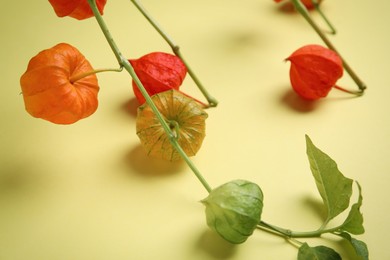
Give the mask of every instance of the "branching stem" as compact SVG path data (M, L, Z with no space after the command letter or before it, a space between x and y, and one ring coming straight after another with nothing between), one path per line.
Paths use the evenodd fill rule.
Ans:
M177 141L176 135L172 131L162 115L154 103L136 74L131 64L121 53L112 36L109 31L107 26L96 5L96 0L87 0L94 14L96 19L110 46L118 61L120 66L124 68L130 75L138 87L140 91L144 97L147 103L155 114L161 124L169 139L172 145L177 151L190 168L207 191L209 192L212 190L210 186L206 181L197 168L184 151Z
M328 233L332 233L340 229L340 226L335 227L326 229L325 227L322 227L317 230L313 231L304 232L292 231L288 229L282 228L262 221L258 224L258 228L265 231L287 238L304 238L319 237L323 234Z
M308 11L305 6L304 6L300 0L291 0L293 4L296 9L305 19L307 21L320 37L323 41L328 47L330 49L337 53L341 58L345 69L350 76L354 81L358 87L362 95L365 89L366 89L366 85L365 84L357 75L336 49L335 47L314 21L311 17Z
M335 28L325 14L323 13L319 3L318 0L312 0L312 2L316 10L320 15L327 25L329 27L331 35L332 34L336 34L336 30Z
M138 0L130 0L142 14L156 30L170 46L172 50L175 54L177 56L182 60L186 67L189 75L190 75L192 79L198 87L207 100L209 104L209 107L213 107L217 106L218 102L215 98L211 96L207 90L200 81L184 58L180 51L180 48L174 41L162 28L152 17L147 11L139 2Z

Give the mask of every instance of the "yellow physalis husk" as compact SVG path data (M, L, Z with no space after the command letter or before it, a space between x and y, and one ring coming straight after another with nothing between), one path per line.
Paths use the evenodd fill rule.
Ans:
M197 153L201 146L205 135L205 121L208 115L196 101L176 90L169 90L152 96L152 100L177 138L177 142L188 156L193 156ZM180 160L181 156L172 145L168 137L161 124L149 105L146 103L139 107L137 113L136 128L137 134L148 155L153 157L171 161Z

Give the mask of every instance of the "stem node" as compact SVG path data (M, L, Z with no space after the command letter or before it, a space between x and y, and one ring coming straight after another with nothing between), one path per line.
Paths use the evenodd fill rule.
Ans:
M147 11L139 2L138 0L130 0L141 13L149 22L163 38L168 43L175 55L179 57L185 65L187 69L188 73L192 79L209 103L209 107L214 107L216 106L218 102L215 98L210 95L206 89L201 83L200 81L184 58L180 51L180 48L172 39L162 28L152 17Z
M174 45L172 48L172 50L177 56L180 51L180 46L179 45Z
M175 135L166 121L156 106L140 80L139 79L130 63L121 53L109 31L105 22L99 11L95 0L87 0L102 31L113 52L122 68L124 68L130 75L135 82L140 91L144 97L147 103L151 108L158 119L164 130L168 138L172 145L178 152L190 168L206 190L209 192L212 190L211 186L209 185L196 167L184 151L177 141ZM134 4L138 5L137 0L131 0Z
M365 84L352 69L349 65L340 54L324 33L321 30L311 17L307 9L302 3L300 0L291 0L293 4L296 9L305 19L311 26L327 46L327 47L335 52L339 55L342 60L344 68L356 84L360 91L361 92L363 93L366 88Z

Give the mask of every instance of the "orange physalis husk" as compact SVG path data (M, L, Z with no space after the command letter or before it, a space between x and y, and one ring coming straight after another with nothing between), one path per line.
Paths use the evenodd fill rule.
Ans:
M57 124L71 124L94 113L98 106L98 101L97 97L99 89L97 78L95 74L89 75L76 80L75 82L71 82L71 78L77 76L93 71L93 68L83 55L74 47L65 43L60 43L52 48L42 51L30 60L26 71L21 77L20 82L26 110L34 117L41 118Z
M150 96L162 92L172 89L178 90L182 83L187 73L187 68L180 58L172 54L161 52L153 52L136 59L129 60L135 72ZM132 84L134 93L140 104L144 104L145 100L142 94L133 80Z
M208 116L197 102L176 90L169 90L152 96L152 100L177 138L177 142L188 156L193 156L197 153L201 146L205 135L205 121ZM147 103L138 108L136 127L137 134L148 155L153 157L171 161L175 161L181 159L180 155L172 145L167 135L155 114Z
M49 1L58 17L62 17L69 16L74 18L80 20L86 19L91 17L94 16L94 15L87 0L49 0ZM96 4L100 13L103 14L103 10L107 0L96 0Z
M302 97L309 100L314 100L325 97L327 96L329 92L335 85L338 79L342 77L343 73L343 63L339 55L333 51L319 45L307 45L300 48L290 55L291 56L285 60L291 61L290 74L290 78L291 84L295 92Z

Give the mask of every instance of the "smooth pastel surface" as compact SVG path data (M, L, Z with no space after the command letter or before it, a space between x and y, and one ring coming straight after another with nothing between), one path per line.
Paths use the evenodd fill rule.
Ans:
M0 17L1 27L0 69L2 80L0 110L0 260L32 260L181 259L196 260L233 259L296 259L297 249L281 238L258 230L244 244L234 246L222 240L207 227L203 206L200 202L208 193L184 163L163 162L146 157L135 131L135 116L137 105L132 89L130 76L125 72L111 72L98 75L100 86L98 111L90 117L70 126L57 125L32 117L25 111L19 81L30 59L40 51L65 41L78 48L95 68L117 67L117 63L94 18L82 21L69 18L57 18L48 1L5 1L2 6L4 11ZM372 2L363 0L323 1L323 10L338 29L338 34L329 37L352 67L369 86L364 97L355 98L333 89L327 98L314 102L304 102L292 92L288 76L289 64L282 61L300 47L307 44L322 44L320 39L300 15L280 10L274 1L216 1L143 0L143 4L181 48L183 55L211 94L219 100L219 107L207 110L206 135L202 148L193 160L211 186L216 187L233 179L246 179L258 184L264 192L263 219L269 223L299 231L316 230L321 224L320 201L305 153L305 133L310 136L315 145L332 157L346 176L359 181L363 190L363 211L366 234L356 237L368 243L371 259L390 259L388 243L390 204L389 174L390 128L390 80L388 69L390 38L388 27L390 2L385 0ZM171 52L170 48L129 1L107 1L104 17L122 53L131 60L153 51ZM187 76L180 90L204 100L194 83ZM348 259L348 246L327 240L326 244L337 249L344 259ZM354 84L346 72L340 82L341 86L356 89ZM316 246L324 240L310 239L305 241ZM327 28L318 15L312 14L322 27ZM353 199L357 199L357 186Z

